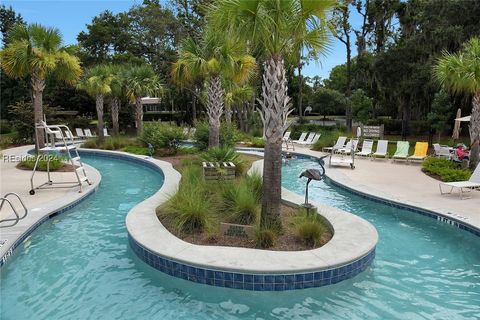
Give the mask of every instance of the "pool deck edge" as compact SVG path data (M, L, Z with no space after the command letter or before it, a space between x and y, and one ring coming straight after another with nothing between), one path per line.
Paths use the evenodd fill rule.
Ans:
M176 192L181 176L169 163L154 159L143 159L157 166L164 173L165 181L161 189L152 196L131 209L126 218L126 222L130 243L135 253L145 262L156 269L173 276L194 282L217 286L248 290L269 291L280 291L323 286L339 282L352 277L366 269L373 260L378 237L376 230L369 222L339 209L317 204L322 214L334 228L334 236L325 246L313 250L297 251L274 251L248 248L196 245L184 241L169 232L161 223L155 213L156 208ZM301 204L304 198L285 189L281 192L283 200L289 203ZM257 166L262 164L264 160L259 160ZM235 282L234 279L247 279Z
M72 188L68 193L60 198L37 207L32 208L28 208L28 213L26 217L20 220L15 226L0 228L0 236L1 240L5 241L0 248L0 268L4 265L15 249L27 239L35 229L49 219L72 208L86 199L97 191L101 181L101 175L98 170L91 166L84 164L88 176L92 184L90 185L83 185L83 192L79 193L76 187ZM2 152L12 152L16 155L23 155L34 146L23 147L3 150ZM43 190L38 190L36 194L30 197L38 196ZM25 184L25 188L29 190L29 182Z

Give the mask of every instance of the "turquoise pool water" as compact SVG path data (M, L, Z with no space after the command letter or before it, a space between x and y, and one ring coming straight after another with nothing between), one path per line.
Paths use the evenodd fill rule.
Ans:
M480 319L480 240L468 233L415 214L368 201L323 183L312 183L311 198L353 212L375 224L380 236L375 262L367 271L352 279L327 287L285 292L252 292L206 286L171 277L160 273L140 261L129 248L124 221L125 216L130 208L155 192L162 185L162 176L153 170L130 162L103 157L83 156L84 160L102 172L102 182L98 192L70 211L54 218L39 227L15 252L1 271L0 319L7 319L435 319ZM297 178L302 169L317 166L311 160L295 160L284 168L284 185L296 192L303 193L304 182Z

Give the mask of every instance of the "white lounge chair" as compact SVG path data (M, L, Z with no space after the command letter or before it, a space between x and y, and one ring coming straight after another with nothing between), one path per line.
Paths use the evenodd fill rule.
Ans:
M321 133L310 133L310 136L303 142L299 144L303 145L308 146L315 144L319 139L321 135Z
M292 141L295 143L302 143L304 142L307 135L306 131L305 133L304 131L299 138L300 139L294 140Z
M311 144L311 143L313 140L316 134L317 133L311 132L310 132L307 137L303 142L298 142L298 144L307 145L307 144Z
M361 151L355 153L359 156L364 156L366 157L371 156L372 152L373 144L373 140L364 140L362 144L362 146Z
M338 137L337 141L333 147L327 147L322 149L322 151L327 152L333 151L344 148L345 147L345 143L347 138L343 136L339 136L341 137Z
M337 152L344 154L349 154L353 151L355 153L356 153L358 145L358 139L350 139L347 143L344 148L338 149Z
M378 157L388 158L388 140L378 140L377 145L376 152L372 154L372 158L374 159Z
M77 136L78 139L84 139L86 138L86 134L85 136L83 129L79 128L75 128L75 129Z
M92 138L95 137L92 133L90 129L84 129L85 136L88 138Z
M444 145L441 145L437 143L438 144L433 144L434 150L434 155L437 157L441 158L445 158L449 160L452 159L452 154L449 147Z
M294 147L295 149L293 142L290 138L291 133L290 131L286 131L282 139L285 144L287 151L289 148L289 143L294 151Z
M459 193L461 199L465 199L464 194L467 189L469 193L475 189L480 189L480 164L478 164L475 170L468 181L448 182L443 182L439 184L440 191L442 195L447 194L451 194L455 188L460 190ZM446 192L442 191L442 186L450 187L450 191Z
M110 135L108 133L107 128L103 128L103 132L105 137L109 137Z
M189 132L189 128L185 127L183 129L183 133L185 137L188 137Z

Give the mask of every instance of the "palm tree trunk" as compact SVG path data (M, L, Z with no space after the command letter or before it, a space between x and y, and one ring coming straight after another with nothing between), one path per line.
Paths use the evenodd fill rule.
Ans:
M228 108L226 108L225 115L225 119L227 124L231 124L232 120L232 108L230 107Z
M32 96L34 112L34 118L35 126L41 121L43 120L43 93L45 86L45 81L37 76L35 72L33 72L31 78L32 92ZM36 150L45 147L45 141L44 130L40 129L39 130L35 129L36 131Z
M120 102L119 98L115 97L114 96L111 102L112 125L112 129L113 135L118 135L119 133L119 112Z
M302 93L303 89L303 77L301 72L302 72L303 63L300 61L298 66L299 82L299 87L298 106L298 111L299 119L302 120L303 114L303 108L302 103L303 97Z
M261 106L260 114L264 127L265 151L264 156L262 198L262 206L260 223L262 228L271 227L281 227L280 213L281 195L281 171L282 161L281 156L283 135L289 125L287 119L289 114L293 111L287 91L287 83L283 59L276 57L272 57L266 62L263 76L262 99L258 101Z
M137 136L141 136L141 135L143 131L143 106L141 102L141 97L137 97L135 103L136 101L136 122L137 132Z
M103 122L104 104L104 96L101 94L97 94L96 97L96 101L97 121L97 125L98 137L101 142L104 138L104 134L103 130L104 126Z
M472 109L471 118L469 126L469 129L471 141L470 163L470 167L473 171L479 162L480 142L480 92L477 92L474 96L472 102Z
M224 92L222 88L221 80L219 76L215 76L209 81L208 92L208 96L207 113L209 120L209 148L218 147L219 145L220 119L223 112L223 98Z

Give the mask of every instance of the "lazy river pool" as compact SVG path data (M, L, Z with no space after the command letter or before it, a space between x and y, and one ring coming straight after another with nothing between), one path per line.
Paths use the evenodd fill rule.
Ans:
M335 319L480 319L480 239L469 233L420 215L367 200L322 182L312 184L310 198L355 213L374 224L380 235L374 262L366 271L351 279L326 287L280 292L256 292L222 288L197 284L163 274L140 261L129 247L124 219L130 208L154 193L163 184L163 177L159 172L134 162L84 154L83 160L101 171L102 179L98 192L69 211L50 220L41 226L17 248L1 270L1 319ZM283 186L302 195L305 182L297 178L304 169L318 166L314 161L299 158L283 168Z

